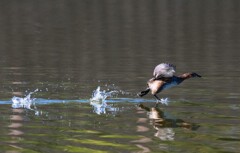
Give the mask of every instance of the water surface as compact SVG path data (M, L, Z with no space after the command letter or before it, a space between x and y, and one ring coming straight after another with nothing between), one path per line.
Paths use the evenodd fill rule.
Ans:
M239 152L240 139L239 108L240 87L239 82L240 72L238 68L240 53L240 15L240 3L236 1L213 0L191 1L184 0L132 1L105 0L101 1L69 1L65 0L44 2L40 1L20 1L0 1L0 126L0 152L7 152L152 152ZM158 97L169 98L168 105L160 105L154 109L156 100L151 95L141 98L137 97L137 93L145 88L147 80L152 77L153 67L162 62L169 62L177 65L177 74L188 72L196 72L202 75L202 79L191 79L178 86L162 92ZM12 97L24 98L37 89L37 91L30 96L30 107L12 107ZM109 94L104 103L98 101L92 102L93 93L99 86Z

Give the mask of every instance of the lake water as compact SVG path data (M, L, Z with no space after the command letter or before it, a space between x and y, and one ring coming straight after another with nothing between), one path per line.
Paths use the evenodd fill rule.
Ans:
M240 1L208 0L195 1L181 0L158 0L145 1L105 0L101 1L95 0L68 1L68 0L51 1L11 0L13 1L0 1L0 152L6 153L39 152L95 152L137 152L141 153L154 152L222 152L235 153L240 152L240 82L239 58L240 54ZM204 77L188 80L177 87L169 89L158 94L169 105L161 105L155 107L156 100L150 95L140 98L135 95L146 87L146 81L151 78L154 67L161 62L169 62L177 65L177 74L188 72L196 72Z

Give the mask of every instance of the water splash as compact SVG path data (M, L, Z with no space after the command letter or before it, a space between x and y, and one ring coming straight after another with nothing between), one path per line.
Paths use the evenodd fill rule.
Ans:
M109 105L106 103L106 99L109 97L111 97L117 93L119 92L115 90L111 91L108 92L104 90L102 91L100 90L100 86L98 86L96 90L93 92L92 97L90 100L90 106L91 104L94 108L94 112L100 115L101 114L106 114L106 109L107 109L112 112L114 112L118 111L118 108L115 108L111 106L113 105Z
M168 98L161 98L161 99L157 101L163 104L168 105L170 101Z
M12 108L25 108L31 110L36 109L35 100L36 100L35 98L31 98L31 95L39 91L38 90L37 88L35 91L31 92L25 97L23 98L14 96L11 100L12 102ZM33 108L33 109L31 108L32 106Z
M91 101L105 101L107 97L111 97L115 94L119 92L115 90L111 91L108 92L104 90L102 91L100 90L100 86L98 86L96 90L93 92L92 97L90 100Z

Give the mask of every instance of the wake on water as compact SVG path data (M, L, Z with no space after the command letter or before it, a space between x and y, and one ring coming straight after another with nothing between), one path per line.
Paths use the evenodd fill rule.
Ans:
M104 114L106 113L106 109L107 109L112 112L120 111L119 110L119 108L114 108L111 103L111 105L107 104L107 100L105 99L110 98L111 98L120 92L118 90L108 91L108 92L104 90L102 90L101 92L100 87L99 85L95 91L93 91L92 98L90 99L90 103L94 108L94 112L98 114ZM168 105L169 101L168 98L161 98L163 99L160 99L160 101L157 101L163 104ZM136 99L140 101L139 102L142 100L138 99ZM122 90L121 92L123 93Z
M119 94L130 94L120 90L101 90L100 86L98 86L96 90L93 91L92 96L89 100L48 100L33 98L31 98L31 95L39 91L37 88L35 91L31 92L23 98L14 96L11 100L12 102L12 108L24 108L30 110L34 110L36 115L37 114L39 113L36 106L36 102L44 104L48 101L47 103L58 103L71 101L72 102L88 102L93 106L94 110L95 113L100 114L106 114L107 111L114 112L120 111L119 110L119 108L113 107L113 102L127 102L125 101L137 103L142 102L153 102L155 101L141 99L137 98L113 98L115 97ZM159 102L163 104L168 105L170 99L166 98L162 98ZM110 103L112 104L107 104Z

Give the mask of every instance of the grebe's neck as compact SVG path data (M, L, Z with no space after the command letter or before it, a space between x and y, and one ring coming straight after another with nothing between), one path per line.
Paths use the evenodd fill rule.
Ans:
M187 79L194 77L202 77L196 73L192 72L194 73L185 73L179 76L178 77L184 80Z

